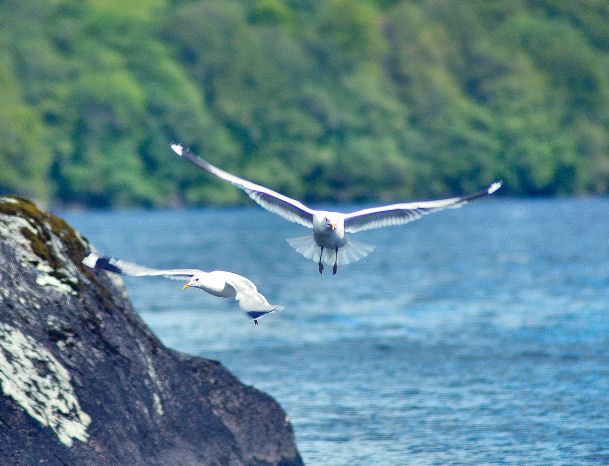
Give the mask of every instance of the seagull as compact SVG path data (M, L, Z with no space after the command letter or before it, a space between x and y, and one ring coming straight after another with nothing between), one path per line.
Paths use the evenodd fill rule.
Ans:
M154 269L127 262L111 257L105 256L101 257L93 252L83 259L83 264L91 268L104 270L119 274L134 276L161 276L175 280L190 279L182 288L186 289L192 287L201 289L214 296L225 298L233 298L239 303L239 307L258 325L258 320L263 317L276 311L281 311L283 307L269 304L266 298L257 291L257 287L249 279L234 273L223 271L215 271L207 272L197 269L174 269L164 270Z
M333 275L337 273L338 263L349 264L365 257L376 247L350 239L345 233L355 233L360 231L407 223L418 219L424 215L449 208L458 208L475 199L492 194L502 186L502 181L493 183L486 189L470 195L445 199L395 204L364 209L350 213L316 210L308 207L302 203L262 186L238 177L219 168L202 159L182 144L172 143L170 147L176 154L197 166L245 191L250 198L265 209L293 222L313 229L313 234L286 240L299 254L318 263L318 269L321 275L324 269L324 261L328 266L333 262Z

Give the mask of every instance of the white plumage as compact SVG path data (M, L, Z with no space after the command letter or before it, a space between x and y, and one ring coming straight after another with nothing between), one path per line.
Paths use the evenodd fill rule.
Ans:
M226 298L234 298L238 303L240 308L257 324L259 319L275 311L284 309L283 307L269 304L266 298L258 291L256 286L249 279L234 273L223 271L215 271L207 272L197 269L153 269L107 256L101 257L91 252L82 263L94 269L100 269L116 273L134 276L160 276L177 280L189 279L182 289L192 287L199 288L214 296Z
M323 272L323 263L329 264L333 262L333 273L337 273L337 263L346 264L356 261L368 255L375 247L359 242L352 241L345 233L354 233L365 230L408 223L430 213L450 208L458 208L475 199L492 194L502 186L502 182L495 182L485 190L466 196L437 200L395 204L365 209L350 213L323 211L312 209L297 201L265 187L240 178L216 167L197 156L182 144L171 144L171 148L176 154L212 174L231 183L246 192L250 198L264 208L288 220L313 229L313 235L288 239L288 243L298 252L307 258L318 262L319 272Z

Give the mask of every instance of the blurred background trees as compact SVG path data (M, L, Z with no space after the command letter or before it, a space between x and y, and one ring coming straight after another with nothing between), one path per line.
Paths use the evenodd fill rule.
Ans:
M506 182L505 192L527 195L607 193L609 185L609 3L598 0L563 1L389 0L139 0L128 2L113 0L4 0L0 6L0 193L19 193L42 201L94 207L159 206L206 203L224 204L244 201L237 191L179 161L167 148L175 140L185 143L212 163L305 201L405 200L473 191L500 177Z

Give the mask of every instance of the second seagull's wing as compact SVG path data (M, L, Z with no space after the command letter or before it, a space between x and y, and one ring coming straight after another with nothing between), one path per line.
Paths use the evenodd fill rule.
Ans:
M83 264L95 269L101 269L115 273L133 276L161 276L172 279L181 280L188 278L202 271L197 269L168 269L166 270L150 268L111 257L105 256L101 257L91 252L83 261Z

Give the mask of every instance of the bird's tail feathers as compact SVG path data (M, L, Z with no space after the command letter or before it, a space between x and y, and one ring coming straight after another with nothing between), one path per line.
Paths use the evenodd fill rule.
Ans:
M347 243L338 250L338 265L344 265L358 261L366 256L375 249L375 246L370 245L348 238ZM320 247L314 241L313 237L310 233L309 235L287 239L287 241L295 250L306 258L315 262L319 262ZM323 253L322 262L328 265L333 265L335 261L335 250L324 249Z
M375 249L375 246L371 245L348 238L346 245L339 249L338 256L338 263L343 265L358 261L366 256ZM331 254L333 260L335 254Z
M289 244L292 247L300 254L306 258L315 261L319 259L319 248L314 241L313 236L310 234L298 237L290 238L286 240Z

